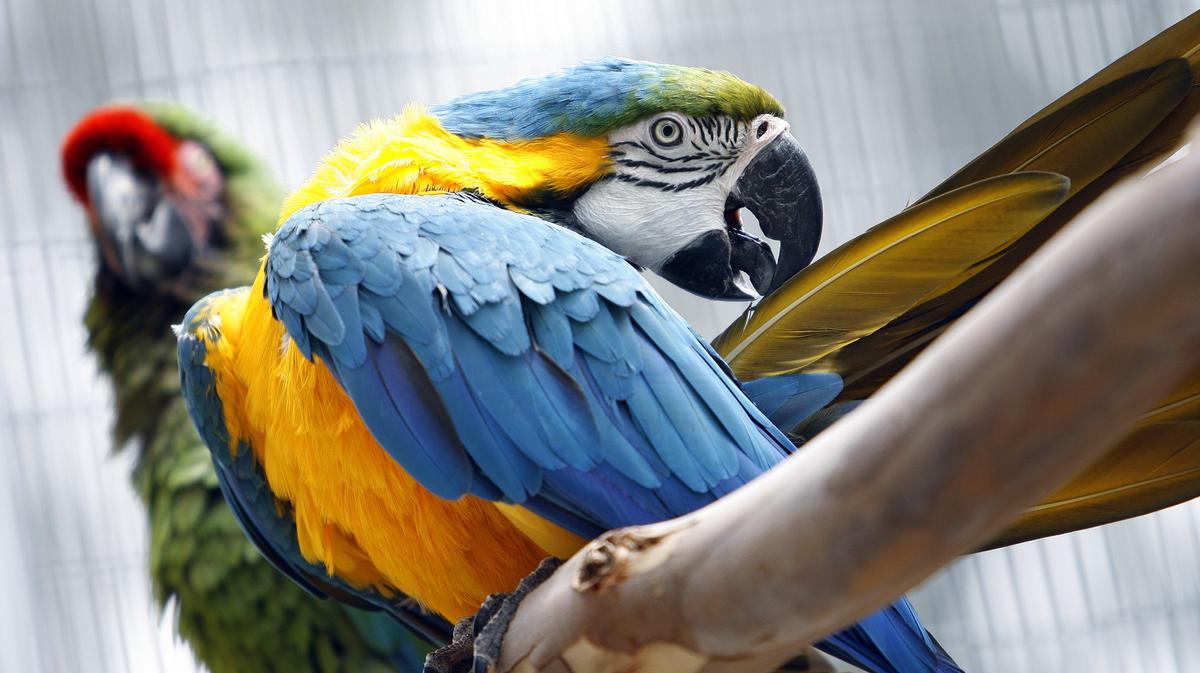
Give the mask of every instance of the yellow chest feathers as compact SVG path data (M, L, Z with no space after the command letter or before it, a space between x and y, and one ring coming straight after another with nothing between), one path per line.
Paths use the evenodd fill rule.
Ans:
M475 611L489 593L510 590L547 555L568 556L585 541L518 508L499 506L470 496L451 502L432 495L409 477L369 434L348 398L324 366L306 360L284 335L283 326L272 318L269 306L262 298L262 274L246 294L227 295L213 308L219 319L221 338L208 344L208 365L217 375L217 386L231 435L248 442L274 494L292 507L302 554L357 586L372 586L387 593L396 588L453 621Z

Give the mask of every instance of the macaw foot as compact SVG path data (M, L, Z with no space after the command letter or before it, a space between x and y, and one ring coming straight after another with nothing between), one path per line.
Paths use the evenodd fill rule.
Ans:
M423 673L457 673L469 671L473 660L473 626L474 616L468 616L458 621L453 628L451 643L428 653L423 668Z
M524 598L554 573L563 562L557 559L547 558L529 575L524 578L513 592L493 594L489 596L474 616L464 618L455 625L451 644L429 653L424 664L424 673L485 673L498 661L503 641L513 617Z

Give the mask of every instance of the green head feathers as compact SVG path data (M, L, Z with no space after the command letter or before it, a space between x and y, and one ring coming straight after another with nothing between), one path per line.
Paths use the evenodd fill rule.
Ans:
M472 94L455 99L432 110L446 129L458 135L506 140L528 139L564 132L585 136L601 135L661 112L674 111L693 116L726 115L740 121L748 121L761 114L783 115L783 109L777 100L760 87L744 82L728 72L623 59L610 58L584 63L541 78L525 80L506 88Z

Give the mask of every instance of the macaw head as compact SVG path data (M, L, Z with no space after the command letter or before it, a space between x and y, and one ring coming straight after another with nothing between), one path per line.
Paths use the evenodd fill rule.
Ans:
M460 97L431 111L445 130L469 142L497 143L519 153L537 145L536 160L547 164L544 181L518 190L481 189L486 195L568 226L689 291L713 299L746 299L771 291L812 260L821 236L822 206L813 168L784 120L782 106L768 93L725 72L620 59L603 59L504 88ZM778 264L768 244L744 231L739 212L744 207L756 216L765 235L781 242Z
M210 149L199 142L173 136L145 112L130 106L105 106L86 115L65 137L61 152L62 171L70 191L85 209L103 266L128 287L135 290L163 287L184 276L215 238L224 214L224 176Z

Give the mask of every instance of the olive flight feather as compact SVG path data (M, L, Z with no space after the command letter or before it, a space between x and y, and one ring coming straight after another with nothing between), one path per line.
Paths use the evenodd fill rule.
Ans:
M1182 147L1185 131L1200 110L1200 13L1191 15L1123 57L1025 121L995 145L938 186L900 215L919 213L921 207L984 181L1017 171L1039 170L1061 174L1071 181L1066 199L998 255L980 248L977 266L915 302L904 296L894 298L902 310L881 325L876 316L864 315L862 324L842 324L840 336L822 335L815 346L804 347L781 361L789 366L772 368L774 354L761 358L753 348L741 347L749 318L757 325L779 325L779 334L766 330L758 339L798 342L797 335L786 330L793 316L771 314L789 305L770 296L718 338L716 343L738 373L754 376L777 370L838 373L844 380L844 390L831 408L794 432L805 438L873 393L1071 219L1122 179L1134 179L1154 169ZM1133 432L1111 452L1029 511L988 545L999 546L1096 525L1150 512L1200 495L1200 371L1154 408L1143 414ZM836 289L827 285L806 302L831 303L835 298L818 296ZM863 258L853 273L874 274L873 261ZM818 277L806 281L818 287L824 278Z
M1063 201L1069 188L1069 180L1053 173L1020 173L978 182L909 208L835 250L803 270L753 308L717 338L713 345L729 362L739 379L748 380L794 372L862 337L872 333L930 295L1005 249Z

